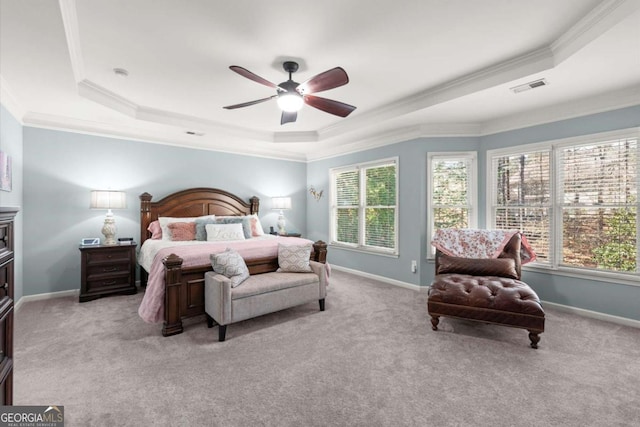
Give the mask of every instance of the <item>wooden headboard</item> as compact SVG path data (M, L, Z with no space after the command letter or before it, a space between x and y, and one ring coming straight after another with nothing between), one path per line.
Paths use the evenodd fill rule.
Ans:
M150 224L161 216L174 217L194 217L206 215L233 216L240 216L259 213L259 198L254 196L247 203L240 198L226 191L213 188L193 188L171 194L156 202L151 202L153 196L146 192L140 195L141 205L141 223L140 246L146 239L151 237L151 233L147 231Z

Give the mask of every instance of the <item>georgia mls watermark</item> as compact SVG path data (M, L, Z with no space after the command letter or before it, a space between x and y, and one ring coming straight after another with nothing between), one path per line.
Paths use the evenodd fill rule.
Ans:
M0 406L0 427L64 427L64 406Z

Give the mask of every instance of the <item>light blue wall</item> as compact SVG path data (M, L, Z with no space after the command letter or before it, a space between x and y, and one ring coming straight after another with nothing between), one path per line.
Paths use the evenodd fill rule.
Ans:
M426 235L427 221L427 152L473 151L478 149L478 138L421 138L418 139L351 154L309 163L307 171L307 181L317 189L323 189L326 195L317 203L312 197L308 202L308 214L307 221L310 239L329 241L329 195L330 189L329 170L336 167L398 156L399 162L399 258L370 254L331 247L328 253L328 259L333 264L389 278L414 285L429 285L433 274L433 266L426 262L428 240ZM412 273L410 269L412 259L418 262L418 273Z
M24 294L28 295L76 289L80 288L80 255L78 244L82 237L103 237L100 232L106 212L89 209L89 194L92 189L110 189L127 191L127 209L114 211L119 236L130 236L139 241L139 194L149 192L156 201L173 192L193 187L214 187L229 191L246 200L255 195L261 199L260 217L266 231L276 224L277 212L270 209L272 196L291 195L293 209L285 213L288 231L298 230L306 235L306 163L270 159L177 147L74 133L24 127L24 221L29 225L24 232L24 257L26 266Z
M428 286L434 276L434 263L425 261L428 242L426 230L428 220L426 207L427 181L427 152L478 150L478 218L480 227L485 226L486 186L486 150L640 126L640 106L628 108L476 138L424 138L328 159L310 162L307 168L308 184L324 190L327 195L319 202L309 199L307 221L310 238L329 240L329 170L335 167L395 156L400 156L400 219L399 223L400 255L397 259L329 247L329 260L333 264L377 275L407 283ZM580 279L557 275L524 271L523 277L538 293L543 300L633 319L640 320L640 287L621 284ZM418 260L419 270L417 274L410 273L410 263L413 259Z
M16 206L20 208L15 220L14 227L15 249L14 277L15 281L14 290L14 300L17 301L22 297L23 293L24 280L23 275L24 266L23 243L23 220L24 216L23 209L23 138L22 125L6 110L4 106L0 105L0 150L8 154L12 159L12 192L0 191L0 206Z

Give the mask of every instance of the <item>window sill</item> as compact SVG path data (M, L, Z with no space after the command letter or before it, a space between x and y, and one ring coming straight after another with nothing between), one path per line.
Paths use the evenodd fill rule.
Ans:
M611 272L604 272L591 269L582 268L560 267L554 268L550 266L536 265L526 265L522 267L522 271L527 271L557 275L567 277L577 278L603 282L635 286L640 286L640 276L637 275L623 274Z
M355 247L337 244L338 243L330 243L328 248L331 248L349 251L362 253L371 255L375 255L393 258L399 258L399 254L391 252L379 251L371 249L367 249L360 247Z

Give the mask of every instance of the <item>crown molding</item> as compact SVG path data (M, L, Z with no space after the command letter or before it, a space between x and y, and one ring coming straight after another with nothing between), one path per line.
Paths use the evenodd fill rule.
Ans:
M448 101L524 77L553 67L554 58L551 49L544 47L511 59L485 68L415 94L413 96L401 99L348 120L343 121L327 127L319 131L321 139L330 138L342 133L353 131L373 123L379 123L397 116L407 114Z
M113 110L117 111L135 119L138 108L136 104L121 96L87 79L83 79L77 83L78 94L83 98L88 99Z
M23 118L25 114L25 111L19 103L13 93L5 79L0 74L0 104L4 106L19 123L24 125Z
M305 132L275 132L273 136L273 142L278 143L300 143L319 142L319 136L318 132L314 131L309 131Z
M123 139L185 148L228 153L239 155L300 162L307 162L305 153L284 150L279 147L275 151L273 145L266 144L262 141L248 142L244 139L241 144L236 140L231 140L224 138L214 139L180 134L174 137L162 135L158 132L117 124L110 124L99 122L46 114L30 112L24 115L23 125L25 126L113 138Z
M76 82L82 82L85 78L85 69L80 40L80 35L76 4L76 0L59 0L59 5L62 17L63 25L70 57L71 65L74 76Z
M525 112L488 121L482 124L479 136L483 136L550 123L619 109L633 106L640 105L640 85L590 97L574 100Z
M330 145L323 144L315 150L309 150L307 153L307 161L317 161L359 152L420 138L437 137L478 137L481 128L481 124L471 123L437 123L433 124L418 124L400 127L380 132L374 131L370 132L366 135L358 136L354 143L353 138L343 137L331 142Z
M555 65L559 64L573 55L578 51L600 36L622 20L640 9L640 0L606 0L598 5L580 20L554 41L550 46L555 58Z

